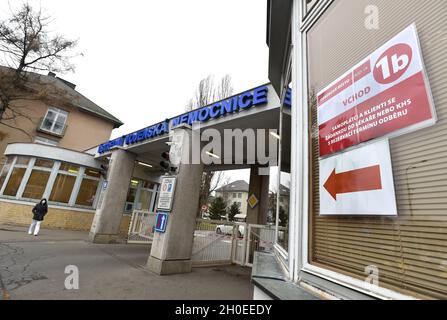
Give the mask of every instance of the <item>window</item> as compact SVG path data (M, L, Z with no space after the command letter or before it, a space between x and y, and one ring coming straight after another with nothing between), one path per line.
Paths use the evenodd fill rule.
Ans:
M397 1L376 1L379 10L387 15L380 15L380 29L372 31L364 27L365 2L356 0L334 1L316 23L312 24L306 35L308 82L302 91L308 93L309 131L309 193L308 240L309 250L305 267L316 273L329 270L338 275L348 276L358 280L343 280L353 286L361 286L368 268L374 266L380 276L379 287L419 298L447 299L446 263L447 241L447 173L445 165L447 150L442 134L447 128L447 102L445 94L447 90L447 73L439 67L439 61L446 60L447 44L444 40L446 32L445 16L447 11L444 0L435 0L428 2L414 0L398 1L406 6L396 6ZM324 216L320 210L320 193L325 192L320 186L319 165L318 103L316 97L318 93L371 53L412 23L417 25L423 55L438 115L442 115L434 126L389 139L398 216L393 217L363 216Z
M3 184L3 195L28 200L38 200L46 196L50 202L54 202L58 204L72 206L94 207L99 184L101 180L101 175L99 170L91 168L86 168L76 165L68 163L61 163L54 160L20 156L9 158L0 173L0 188Z
M143 180L132 179L129 187L125 207L125 212L129 214L133 210L156 211L156 201L158 193L158 184Z
M99 182L99 180L95 180L89 179L84 178L81 184L79 192L77 197L76 204L79 205L87 206L92 207L94 203L95 197Z
M237 198L237 194L235 193L233 193L232 196L233 198Z
M50 139L38 136L36 136L35 141L35 143L37 143L45 145L57 146L58 145L58 141L57 141Z
M139 183L139 181L135 179L132 179L130 183L130 184L126 200L125 208L125 212L129 213L132 212L136 198L137 190Z
M50 196L49 201L68 204L72 193L73 189L80 167L78 166L67 163L62 163L61 165L54 184Z
M40 159L36 159L35 163L22 196L22 198L33 199L42 199L48 181L51 173L51 170L55 162L51 160Z
M56 178L49 200L50 201L68 204L75 183L76 177L59 173Z
M34 199L40 199L42 198L50 175L50 172L39 171L37 170L33 170L31 174L23 194L22 196L23 198Z
M242 198L242 193L238 193L238 198Z
M77 197L75 204L84 206L93 207L94 205L96 194L100 179L100 172L97 170L86 168L84 174L83 178Z
M0 189L2 188L8 174L10 170L12 162L13 162L13 157L9 157L3 167L1 171L0 172Z
M67 173L73 174L77 174L79 171L80 167L76 165L74 165L67 163L62 163L59 170L61 171L65 171Z
M26 170L26 168L14 168L4 191L3 194L9 196L16 196L17 192L19 188Z
M10 196L16 196L23 178L25 174L26 170L27 167L30 160L28 157L24 157L20 156L16 158L16 160L15 165L8 182L3 193L3 195Z
M40 129L49 132L59 135L61 135L64 133L68 116L67 112L56 108L50 107L52 108L49 108L41 124Z

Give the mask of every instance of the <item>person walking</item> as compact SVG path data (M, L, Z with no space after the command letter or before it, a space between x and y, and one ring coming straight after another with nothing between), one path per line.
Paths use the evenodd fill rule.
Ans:
M39 234L41 222L44 220L44 216L47 214L48 210L48 206L47 201L46 199L42 199L39 203L35 205L35 206L32 210L33 214L33 218L32 222L28 231L29 236L30 235L34 233L34 236L37 236Z

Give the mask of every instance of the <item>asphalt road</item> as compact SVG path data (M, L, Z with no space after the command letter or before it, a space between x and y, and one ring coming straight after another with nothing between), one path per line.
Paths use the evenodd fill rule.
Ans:
M38 237L28 235L25 228L21 227L0 225L0 299L101 299L160 299L164 300L215 299L223 300L227 299L244 300L252 300L253 288L250 282L250 269L234 266L206 268L194 268L192 273L179 275L159 276L148 271L145 267L150 249L149 245L129 245L125 244L103 245L90 244L85 240L88 233L57 230L42 230ZM67 290L65 286L66 278L71 274L65 274L66 266L75 265L79 271L79 289Z

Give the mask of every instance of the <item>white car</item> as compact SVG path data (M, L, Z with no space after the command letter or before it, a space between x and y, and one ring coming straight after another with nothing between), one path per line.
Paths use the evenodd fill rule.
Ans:
M232 235L234 226L232 225L227 225L221 224L223 225L217 225L215 230L217 234ZM242 238L245 233L245 228L243 225L239 225L238 228L238 237L241 238Z

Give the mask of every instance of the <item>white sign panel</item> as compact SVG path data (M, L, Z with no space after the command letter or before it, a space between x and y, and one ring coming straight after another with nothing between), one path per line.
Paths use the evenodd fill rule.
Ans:
M158 202L157 209L163 211L170 211L171 209L174 194L176 177L163 177L161 183Z
M367 215L396 216L397 212L392 167L388 140L381 140L329 158L320 160L320 215Z

